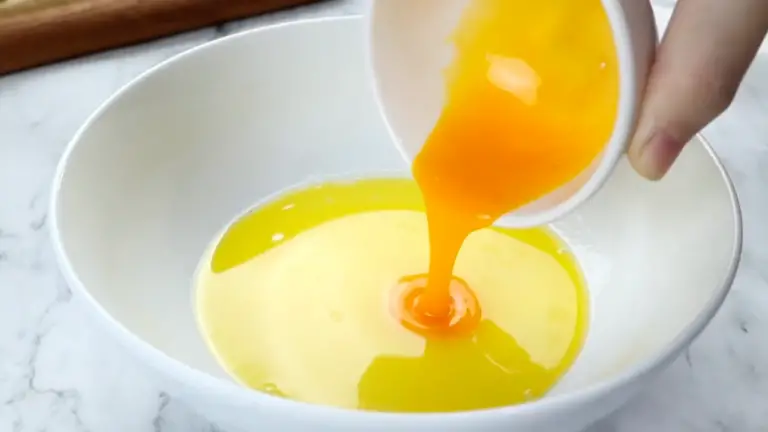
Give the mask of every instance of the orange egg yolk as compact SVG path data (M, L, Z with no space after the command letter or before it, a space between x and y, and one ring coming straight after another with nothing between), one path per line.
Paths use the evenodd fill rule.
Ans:
M464 241L471 232L491 225L501 216L541 197L573 179L594 161L610 138L616 117L619 83L617 59L609 21L599 0L473 0L465 11L451 41L455 48L455 57L445 72L446 100L438 120L411 168L425 201L429 226L430 260L428 275L405 277L398 286L401 323L424 335L466 333L480 322L480 307L470 287L452 275L455 260Z

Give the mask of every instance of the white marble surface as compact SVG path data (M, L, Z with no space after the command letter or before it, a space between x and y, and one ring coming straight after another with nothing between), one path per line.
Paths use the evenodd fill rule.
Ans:
M85 319L59 275L48 242L45 224L50 180L64 146L89 113L118 88L149 67L181 51L229 33L271 21L318 15L358 13L364 0L341 0L289 12L202 30L143 45L102 54L0 78L0 431L97 432L187 432L220 430L170 398ZM768 55L757 59L732 108L706 131L732 176L743 204L746 235L742 267L732 292L719 314L690 350L657 381L619 413L595 426L590 432L663 432L768 431L768 342L768 179Z

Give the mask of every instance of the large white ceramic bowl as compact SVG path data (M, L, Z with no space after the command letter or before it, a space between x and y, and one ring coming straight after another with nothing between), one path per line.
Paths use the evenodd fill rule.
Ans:
M584 206L554 226L569 243L580 260L589 284L592 312L589 335L578 361L553 391L541 400L523 405L481 411L426 415L384 414L314 406L262 394L236 385L214 361L197 331L192 306L192 274L207 245L234 216L269 194L309 179L346 173L365 173L407 169L379 114L365 68L363 19L351 18L305 21L251 31L192 50L149 71L117 94L95 113L68 146L54 182L50 218L53 243L65 277L97 325L153 371L162 386L228 431L512 431L559 432L580 430L619 406L682 351L705 326L726 296L740 257L741 223L735 194L721 165L703 141L692 142L668 176L658 184L642 181L623 161L606 187Z

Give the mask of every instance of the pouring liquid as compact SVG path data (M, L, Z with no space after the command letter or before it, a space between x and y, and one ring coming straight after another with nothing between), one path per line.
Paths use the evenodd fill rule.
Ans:
M400 305L401 320L412 330L434 335L467 334L480 322L480 306L470 287L452 275L457 254L470 232L492 225L501 216L539 198L571 180L591 164L610 138L615 120L618 100L618 68L610 25L600 0L571 1L477 0L471 2L452 38L455 49L455 58L446 72L446 102L436 125L413 163L413 174L423 194L429 225L430 261L428 274L405 277L398 290L410 290Z

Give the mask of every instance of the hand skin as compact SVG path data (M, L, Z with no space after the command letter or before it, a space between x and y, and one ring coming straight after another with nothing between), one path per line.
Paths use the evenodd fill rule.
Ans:
M628 152L630 161L637 172L650 180L658 180L664 176L687 142L697 133L723 112L730 105L744 76L768 31L768 0L678 0L666 33L657 51L646 88L636 131Z

